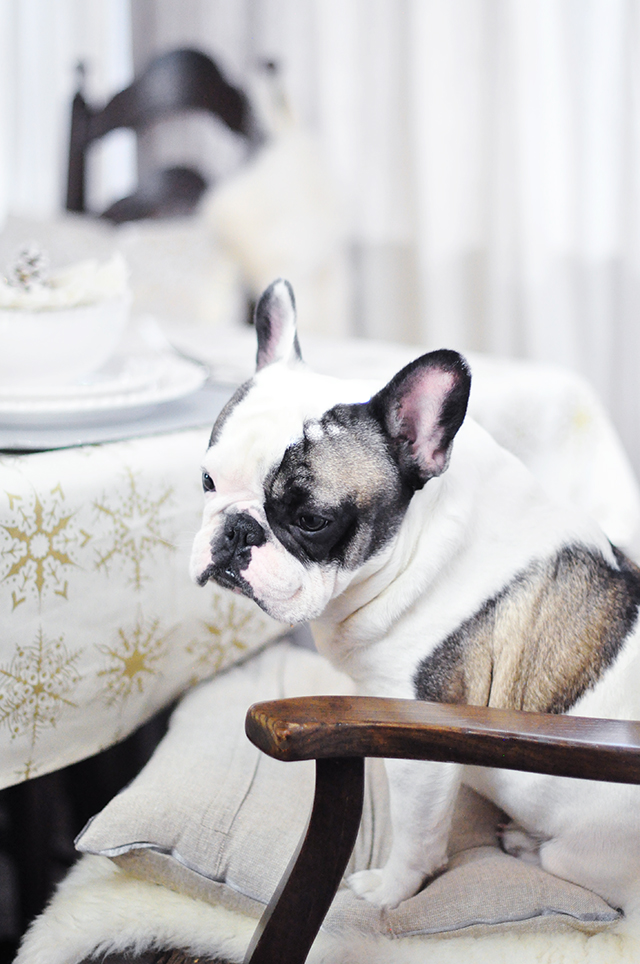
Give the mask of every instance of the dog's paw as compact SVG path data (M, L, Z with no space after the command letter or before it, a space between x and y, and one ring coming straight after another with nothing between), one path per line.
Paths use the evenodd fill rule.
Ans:
M346 882L356 895L379 907L390 909L397 907L401 902L414 894L422 882L420 878L413 880L393 878L382 869L371 869L352 874Z
M508 854L529 864L540 866L540 852L541 840L533 835L528 833L513 821L501 827L499 836L502 849Z

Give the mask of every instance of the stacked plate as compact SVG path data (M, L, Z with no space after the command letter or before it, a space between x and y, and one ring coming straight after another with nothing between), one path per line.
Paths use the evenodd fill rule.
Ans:
M204 363L185 357L174 350L151 319L145 319L134 326L120 352L101 369L80 382L42 387L0 386L0 449L26 451L113 440L209 423L232 392L232 386L208 385L209 369Z

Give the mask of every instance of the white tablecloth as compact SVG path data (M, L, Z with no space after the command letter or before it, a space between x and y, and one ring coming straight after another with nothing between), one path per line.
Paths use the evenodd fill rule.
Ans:
M3 616L0 643L0 787L53 770L107 747L122 738L193 683L242 658L283 630L250 602L210 584L201 589L191 582L186 571L191 542L200 520L202 500L199 466L211 429L200 429L124 442L18 456L0 455L0 610Z

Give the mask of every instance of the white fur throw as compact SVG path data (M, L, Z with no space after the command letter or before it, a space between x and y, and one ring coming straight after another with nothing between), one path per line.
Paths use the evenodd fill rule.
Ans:
M77 964L89 956L128 949L137 953L149 948L179 947L196 956L217 954L233 962L241 962L256 920L131 877L106 858L87 856L82 858L60 887L46 912L35 922L25 938L14 964ZM600 934L588 935L580 932L548 933L527 921L519 929L474 936L407 938L399 940L348 933L336 938L321 932L311 952L308 964L427 964L531 964L636 964L640 959L640 914L635 914Z

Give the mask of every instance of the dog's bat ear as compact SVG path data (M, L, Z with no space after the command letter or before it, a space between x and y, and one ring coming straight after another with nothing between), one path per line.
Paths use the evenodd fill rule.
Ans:
M453 440L465 417L470 389L471 375L465 359L455 351L439 350L422 356L401 370L369 403L370 409L391 440L392 450L404 476L415 489L422 488L429 478L439 475L446 469Z
M281 361L288 363L301 360L301 354L297 336L295 299L290 283L283 279L277 279L263 293L256 307L255 322L258 342L257 357L257 371L270 364Z

